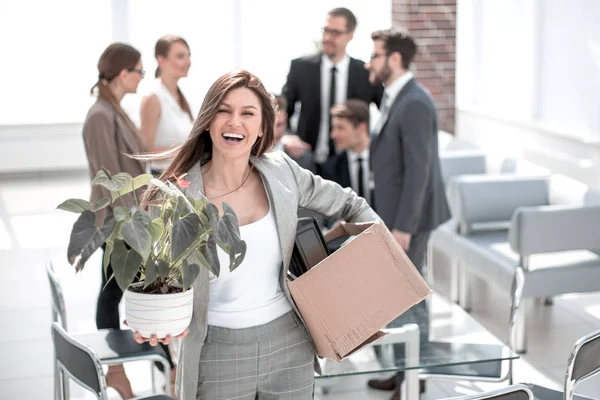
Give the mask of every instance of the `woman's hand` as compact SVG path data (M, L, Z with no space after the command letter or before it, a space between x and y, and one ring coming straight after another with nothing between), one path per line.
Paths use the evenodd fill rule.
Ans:
M167 337L159 339L156 335L153 335L149 338L143 337L139 331L135 331L133 335L136 342L141 344L148 341L151 346L155 346L161 343L165 345L169 345L173 339L180 339L186 336L189 332L189 328L186 328L180 335L173 337L169 334ZM122 322L128 326L126 320Z

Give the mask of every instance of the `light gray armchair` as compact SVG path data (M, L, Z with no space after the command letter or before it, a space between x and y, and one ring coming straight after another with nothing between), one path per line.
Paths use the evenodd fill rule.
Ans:
M509 294L516 268L520 266L524 271L523 308L521 306L514 351L526 352L526 327L525 319L526 301L535 297L549 298L561 294L580 292L600 291L600 192L586 187L580 183L558 175L546 177L492 176L460 176L453 180L449 188L454 220L459 234L454 238L455 251L465 278L461 283L459 299L463 307L470 309L469 275L477 276Z

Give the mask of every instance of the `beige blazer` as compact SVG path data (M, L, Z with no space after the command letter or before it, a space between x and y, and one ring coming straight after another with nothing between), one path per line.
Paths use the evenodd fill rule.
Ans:
M132 131L127 126L120 115L106 100L99 98L89 111L83 126L83 137L88 160L90 177L93 179L102 166L112 174L126 172L134 177L146 172L146 166L144 162L130 158L124 154L137 154L142 151L140 143ZM91 201L92 205L97 201L105 197L110 197L110 192L101 186L93 184L91 194ZM98 221L103 221L105 217L112 214L113 204L98 212ZM135 204L133 196L129 195L124 198L128 206ZM142 191L137 191L138 201Z
M333 218L354 222L374 221L379 218L363 198L358 197L352 189L345 189L331 181L327 181L303 168L281 151L276 151L262 156L256 159L255 167L260 173L274 211L282 254L283 263L280 276L281 287L297 314L300 315L292 300L286 283L286 279L296 235L297 211L299 207ZM196 400L201 350L207 331L207 319L209 300L209 272L203 267L199 276L194 284L194 309L189 333L181 342L177 372L177 392L179 400ZM192 197L197 197L204 192L202 176L198 162L188 173L186 178L190 183L187 194Z

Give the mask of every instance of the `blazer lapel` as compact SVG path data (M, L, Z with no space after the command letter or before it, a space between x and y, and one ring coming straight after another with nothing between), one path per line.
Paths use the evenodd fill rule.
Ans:
M355 98L359 98L361 96L359 96L355 93L354 92L355 86L353 83L357 82L356 81L355 77L356 73L356 68L360 66L356 64L356 60L354 58L350 58L349 68L348 70L347 93L347 99Z
M267 162L261 158L257 158L255 163L255 167L260 173L268 195L270 203L274 213L280 245L282 258L284 265L284 273L286 273L286 269L291 256L291 250L293 246L286 242L286 238L290 237L285 231L293 227L294 231L297 224L297 214L290 212L290 204L297 203L297 200L292 192L282 181L279 170L273 167ZM295 235L290 238L294 239Z
M372 138L373 143L372 146L373 149L376 148L379 137L385 132L385 129L390 118L394 113L406 93L411 90L412 86L415 84L415 79L411 78L400 91L394 100L394 101L390 107L389 111L387 112L387 116L378 134L374 135Z

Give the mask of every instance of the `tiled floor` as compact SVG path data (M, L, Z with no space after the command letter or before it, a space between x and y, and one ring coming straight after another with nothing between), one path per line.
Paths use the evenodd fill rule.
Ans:
M52 399L52 346L49 331L51 317L49 288L44 268L46 259L52 260L64 287L68 316L69 330L81 332L95 330L94 316L96 296L100 285L99 254L94 255L83 272L75 275L66 262L66 244L75 215L54 210L59 203L69 197L88 198L89 191L86 174L81 172L55 174L43 173L21 176L0 176L0 263L4 273L0 282L0 327L4 337L0 345L0 354L4 354L0 377L0 399ZM530 343L529 352L516 362L515 380L535 383L557 388L562 386L567 358L571 347L577 338L600 327L600 294L562 296L550 308L537 303L529 312ZM474 309L472 315L501 341L506 341L509 300L496 293L483 282L478 281L474 283ZM366 390L365 383L370 377L345 379L326 396L318 394L318 399L387 399L389 394ZM436 399L470 393L501 386L501 384L475 384L464 382L431 382L423 399ZM446 329L441 325L434 332L438 339L461 337L476 341L489 337L476 322L463 325L460 331ZM150 388L148 363L126 365L136 394L149 393ZM582 384L580 393L600 399L600 379L594 379ZM436 273L436 286L443 291L446 287L447 278L441 268ZM72 399L85 399L92 398L81 390L72 389ZM433 312L443 312L443 302L435 300ZM118 399L116 392L110 391L110 398Z

